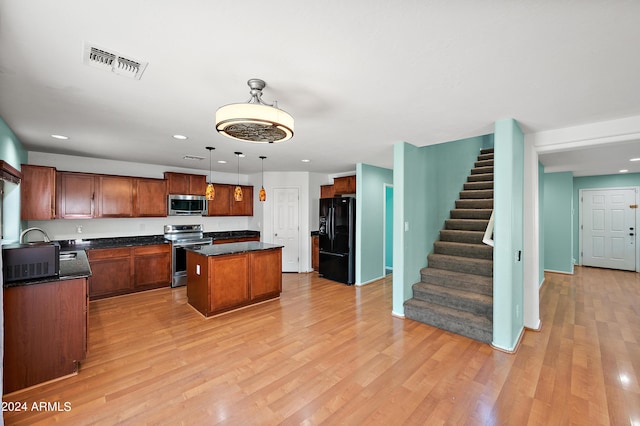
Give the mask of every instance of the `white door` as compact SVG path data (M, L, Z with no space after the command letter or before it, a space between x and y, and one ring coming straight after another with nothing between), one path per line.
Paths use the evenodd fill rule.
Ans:
M636 190L632 188L625 188L621 189L582 190L582 234L583 254L582 265L635 271L636 254L635 235L637 233L635 221L635 210L632 206L637 204L636 199Z
M274 198L275 202L274 207L274 243L279 244L284 246L282 253L282 272L299 272L299 192L298 188L274 188Z

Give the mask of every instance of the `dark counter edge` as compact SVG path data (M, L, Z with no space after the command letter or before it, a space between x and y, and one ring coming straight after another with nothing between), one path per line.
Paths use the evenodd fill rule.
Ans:
M87 239L77 242L74 240L59 240L62 252L66 250L111 248L161 244L170 244L165 240L163 235L152 235L150 236L120 237L108 238L101 238ZM203 236L212 238L214 241L222 239L250 237L260 237L260 231L243 230L239 231L231 231L205 232Z
M282 248L285 246L276 244L257 242L239 242L235 243L231 243L219 245L208 245L185 247L185 250L194 252L200 255L207 256L220 256L234 254L240 254L250 252L261 251Z

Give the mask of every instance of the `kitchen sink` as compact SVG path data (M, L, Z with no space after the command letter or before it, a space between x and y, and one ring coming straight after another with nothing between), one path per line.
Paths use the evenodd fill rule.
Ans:
M67 253L61 253L59 257L60 261L71 260L75 260L77 257L77 253L73 252L69 252Z

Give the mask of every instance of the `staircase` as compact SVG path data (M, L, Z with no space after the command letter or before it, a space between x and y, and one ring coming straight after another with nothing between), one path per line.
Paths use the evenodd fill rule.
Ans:
M492 343L493 295L493 247L483 244L482 240L493 209L493 148L482 150L465 184L444 228L440 233L440 240L434 243L434 252L428 255L428 267L421 269L421 281L413 285L413 298L404 302L405 317L486 343Z

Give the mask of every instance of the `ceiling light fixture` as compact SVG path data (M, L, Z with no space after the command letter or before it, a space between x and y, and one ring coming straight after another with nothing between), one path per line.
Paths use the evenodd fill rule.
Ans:
M173 139L184 140L188 139L188 137L183 135L177 134L173 135Z
M636 161L640 161L640 157L638 158L633 158L629 160L634 162Z
M234 200L238 202L242 201L243 199L243 194L242 189L239 184L239 176L240 178L239 171L239 161L240 157L242 154L242 152L235 152L236 157L237 155L238 161L237 159L238 165L238 183L234 190Z
M261 188L259 192L259 201L262 202L266 201L266 192L264 188L264 169L263 165L264 159L268 158L265 156L261 156L259 157L262 161L262 183Z
M210 163L210 170L209 182L206 189L205 196L208 201L213 201L215 197L215 191L214 186L212 180L212 167L211 162L212 154L212 150L215 150L215 148L210 146L205 147L209 151Z
M262 90L267 84L261 79L248 79L251 97L246 103L231 104L220 107L216 112L216 130L223 135L238 140L259 143L268 143L281 142L291 139L294 133L294 119L290 114L278 108L276 100L272 105L262 101Z
M70 138L67 136L56 134L51 134L53 135L49 135L53 138L61 140L67 140Z
M623 170L619 170L619 173L628 173L629 170L625 169L621 169Z

